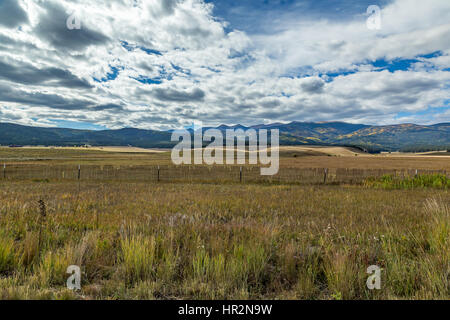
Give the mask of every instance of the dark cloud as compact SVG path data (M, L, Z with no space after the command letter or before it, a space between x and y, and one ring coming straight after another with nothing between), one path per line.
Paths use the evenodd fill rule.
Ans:
M421 78L422 79L412 79L404 81L393 81L387 85L383 91L385 93L399 94L403 93L407 90L411 92L421 92L428 91L434 89L440 88L442 84L440 81Z
M107 103L109 104L103 104L97 105L93 107L89 108L89 110L96 111L113 110L123 110L123 107L120 105L112 103Z
M77 77L71 73L69 71L53 67L49 68L38 69L32 65L7 59L4 61L0 60L0 79L7 80L16 83L31 85L45 85L72 88L82 88L84 89L93 87L88 82Z
M179 0L163 0L161 4L163 12L166 15L171 15L174 13L174 9L175 9L179 2Z
M427 92L428 91L441 88L442 84L439 80L433 80L426 78L420 78L422 79L398 80L389 80L384 83L384 87L378 90L370 90L363 88L355 91L351 93L351 96L356 96L362 99L370 100L379 98L380 97L384 97L385 101L389 101L391 98L396 100L395 104L403 104L398 102L400 97L404 97L405 103L409 103L407 101L411 94ZM348 97L350 94L344 94L343 97Z
M212 34L210 30L198 27L181 27L183 28L179 28L176 30L180 35L194 39L199 38L207 38L211 36Z
M259 103L262 107L267 108L275 108L281 105L281 104L280 100L276 99L272 100L266 101Z
M196 108L188 105L183 105L185 106L181 106L175 107L170 109L170 113L171 115L175 115L179 117L188 118L190 118L194 116L196 112Z
M22 116L18 115L19 114L14 114L10 112L4 112L2 111L2 107L0 107L0 119L3 121L18 120L22 119Z
M5 45L15 45L17 42L9 37L0 34L0 45L4 46Z
M329 50L334 50L332 51L339 50L347 44L347 42L345 41L335 41L337 42L333 42L328 45L329 46Z
M266 95L263 93L255 91L249 93L245 93L245 99L260 99L265 97Z
M247 104L243 103L245 104L239 104L232 106L233 110L238 110L236 111L242 110L246 110L248 111L255 110L257 109L255 105L251 104Z
M38 49L36 45L35 44L22 41L14 39L11 38L0 34L0 51L9 51L13 50L16 54L20 52L26 53L30 53L30 51Z
M387 96L383 99L383 103L386 105L391 105L389 106L398 105L412 105L416 103L419 99L418 97L407 95L395 95L393 96Z
M153 96L158 99L162 101L181 102L188 102L203 101L205 96L205 92L200 89L196 88L192 92L184 91L180 91L172 89L162 89L158 88L158 89L153 90Z
M123 110L123 106L115 103L97 104L89 100L73 99L61 96L61 95L36 92L28 92L12 88L6 85L0 84L0 101L5 102L10 102L33 106L44 106L53 109L74 111L72 110L99 111L113 111L117 112Z
M262 112L257 114L258 117L268 119L280 119L284 116L286 116L286 112L285 112L281 110L280 111L274 110L270 110L272 111L268 111Z
M322 93L325 85L324 81L320 79L308 79L308 80L302 83L301 86L304 92L315 94L316 93Z
M40 21L35 30L37 35L42 39L44 39L59 49L79 52L92 45L100 45L108 42L109 38L99 32L90 29L85 25L83 24L82 17L78 17L81 19L81 29L77 30L78 29L69 30L67 27L67 21L69 14L60 6L52 2L46 2L43 6L47 12L40 17Z
M91 105L90 101L75 99L66 98L59 95L54 94L50 94L38 92L28 92L12 88L8 86L0 84L0 101L17 103L26 105L39 106L44 106L55 109L66 110L82 110L86 109Z
M9 28L14 28L24 23L28 23L28 18L27 14L19 4L17 0L2 0L0 3L0 25L3 25Z
M136 65L140 68L145 70L149 72L153 72L154 70L154 68L150 65L145 62L141 62Z
M6 37L2 37L0 34L0 51L7 51L9 50L8 45L7 43L3 42L2 43L2 38L6 38L7 39Z

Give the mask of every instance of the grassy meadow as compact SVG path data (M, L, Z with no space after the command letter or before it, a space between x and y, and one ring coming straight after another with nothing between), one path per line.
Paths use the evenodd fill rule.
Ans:
M450 299L450 200L448 175L426 175L415 177L384 176L364 179L362 183L259 183L180 181L93 179L76 180L23 178L0 180L0 299ZM0 150L0 157L7 165L44 166L49 170L58 165L130 165L165 165L170 160L167 154L120 153L85 150L37 150L21 149L17 152L5 148ZM282 154L281 168L388 169L449 170L449 159L444 157L397 157L341 156L329 154L315 154L290 151ZM79 265L82 271L81 290L74 292L66 289L67 269L71 265ZM372 265L381 267L381 290L370 290L366 288L367 268Z

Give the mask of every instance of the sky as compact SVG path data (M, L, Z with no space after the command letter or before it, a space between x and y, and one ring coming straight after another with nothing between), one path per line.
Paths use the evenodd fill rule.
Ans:
M197 120L206 125L234 124L251 125L266 123L300 121L340 121L378 125L402 123L432 124L450 121L450 1L446 0L359 0L125 0L0 0L0 121L36 126L82 128L98 130L128 127L163 130L183 127ZM378 29L367 23L376 17L366 11L373 4L380 9Z

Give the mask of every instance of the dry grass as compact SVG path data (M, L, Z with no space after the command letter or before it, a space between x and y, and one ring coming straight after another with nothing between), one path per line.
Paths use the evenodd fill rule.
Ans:
M0 299L62 299L75 298L98 299L263 299L449 299L449 195L447 190L428 189L392 190L331 186L207 184L126 183L112 182L106 183L82 182L80 194L75 183L38 183L16 181L2 183L0 189ZM81 293L72 293L65 289L66 267L73 264L81 265L83 272ZM367 267L374 264L382 267L382 290L370 292L365 285ZM40 218L39 199L43 199L46 206L46 222ZM37 246L39 229L42 233L42 243Z
M139 171L136 167L171 164L167 153L152 154L108 152L91 150L0 149L0 158L9 158L7 168L26 164L25 175L0 183L0 299L449 299L450 245L449 189L428 187L428 183L419 188L389 190L369 184L351 185L366 175L391 169L450 170L446 158L365 156L325 156L317 150L286 150L282 152L281 166L285 178L293 177L295 184L288 185L274 179L271 183L246 183L252 168L244 167L244 183L238 183L239 173L233 168L221 168L232 181L224 184L212 167L184 168L208 178L208 182L188 182L186 171L180 171L181 180L169 179L169 171L162 171L162 181L158 183L154 172ZM65 289L68 265L80 265L82 272L82 292L72 292ZM375 264L382 268L382 290L369 291L366 287L366 268ZM298 172L315 173L312 168L329 168L330 185L322 185L323 170L316 169L319 179L313 184ZM76 165L83 164L82 182L76 182ZM346 179L347 185L332 185L339 178ZM30 173L32 168L39 168L38 179ZM50 175L56 170L58 178Z
M414 154L378 155L369 155L350 148L334 147L280 147L280 168L291 168L367 169L383 169L392 170L396 169L445 170L450 171L450 162L448 156L435 156ZM41 165L111 165L115 166L140 165L172 165L170 151L158 150L150 152L138 152L133 147L131 152L125 152L126 148L117 149L113 148L94 148L90 149L76 148L10 148L0 147L0 163L12 164Z

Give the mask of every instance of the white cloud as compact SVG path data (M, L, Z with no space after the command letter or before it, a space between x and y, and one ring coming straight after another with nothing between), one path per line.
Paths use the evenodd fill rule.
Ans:
M61 1L7 0L19 6L19 22L0 25L0 84L0 121L11 121L29 124L48 125L47 118L93 122L113 128L128 126L147 128L165 128L176 125L187 118L198 118L206 124L234 123L253 124L261 122L288 120L339 120L385 124L398 121L396 114L400 112L415 112L441 106L449 99L449 71L441 71L449 67L450 37L450 3L446 1L397 0L382 9L382 29L374 32L366 28L364 12L345 21L312 20L301 16L295 21L281 20L282 25L269 35L250 36L240 30L226 31L225 23L213 16L212 5L199 0L145 1L141 0ZM420 59L408 70L392 72L378 70L368 62L379 59L408 59L440 50L443 55ZM81 21L82 30L67 30L66 18L74 11ZM335 77L319 76L343 69L352 73ZM92 88L72 85L87 82ZM106 79L110 75L111 80L97 83L94 79ZM27 75L28 79L17 79L16 74ZM20 8L27 13L27 19L20 15ZM14 97L7 93L8 87L16 93Z

